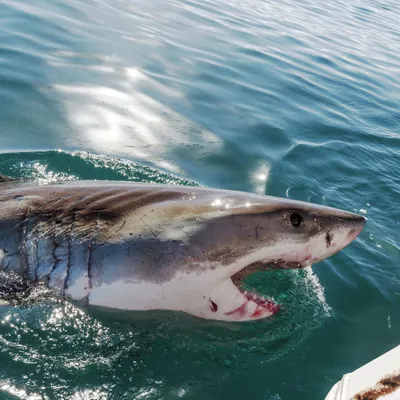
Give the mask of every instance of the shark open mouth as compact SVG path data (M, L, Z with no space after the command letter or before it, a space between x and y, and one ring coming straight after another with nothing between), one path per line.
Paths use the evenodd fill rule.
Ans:
M249 276L257 272L275 269L296 269L303 268L311 264L308 261L300 262L277 260L266 262L260 261L250 264L232 276L231 279L233 283L243 295L245 299L245 303L239 308L226 314L228 315L240 313L242 308L245 309L247 301L251 301L257 304L257 307L253 313L252 317L256 318L260 317L267 312L271 315L276 313L280 310L281 306L272 299L264 296L258 293L247 290L244 287L244 279Z

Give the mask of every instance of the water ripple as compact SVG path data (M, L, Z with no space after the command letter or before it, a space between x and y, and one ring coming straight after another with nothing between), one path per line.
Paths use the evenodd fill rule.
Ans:
M13 308L1 307L2 318L9 318L0 328L1 351L0 390L17 398L88 398L221 398L292 398L295 389L297 399L321 398L340 376L397 344L396 327L400 322L399 228L400 166L400 52L399 5L393 0L356 0L319 3L314 0L303 1L209 0L143 0L33 1L3 0L0 5L0 125L1 137L0 172L49 181L64 179L114 179L222 187L308 200L365 213L369 220L363 234L348 248L315 268L315 278L292 274L261 278L254 283L272 290L287 307L278 320L245 327L210 325L184 318L149 316L147 320L116 322L53 303Z

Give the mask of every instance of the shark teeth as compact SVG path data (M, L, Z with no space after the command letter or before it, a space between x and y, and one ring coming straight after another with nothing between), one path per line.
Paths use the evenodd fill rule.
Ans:
M280 307L273 299L269 298L265 298L265 297L253 292L250 292L246 290L242 292L243 296L245 297L247 301L251 301L257 304L257 306L261 307L271 312L271 313L275 313L279 311Z

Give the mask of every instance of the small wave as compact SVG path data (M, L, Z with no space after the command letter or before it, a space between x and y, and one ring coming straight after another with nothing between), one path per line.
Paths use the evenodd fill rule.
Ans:
M76 151L70 152L59 150L54 151L28 152L4 153L0 154L0 169L1 173L15 177L23 178L41 181L48 183L63 180L89 179L100 180L125 180L137 182L171 184L191 186L197 186L197 183L160 170L133 161L82 151Z

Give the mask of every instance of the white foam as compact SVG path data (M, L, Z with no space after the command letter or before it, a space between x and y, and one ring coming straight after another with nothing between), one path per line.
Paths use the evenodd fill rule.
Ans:
M330 313L331 309L326 300L325 295L324 289L319 280L319 279L314 273L311 266L309 266L304 269L306 276L306 277L311 285L312 290L313 290L324 309L325 313Z

